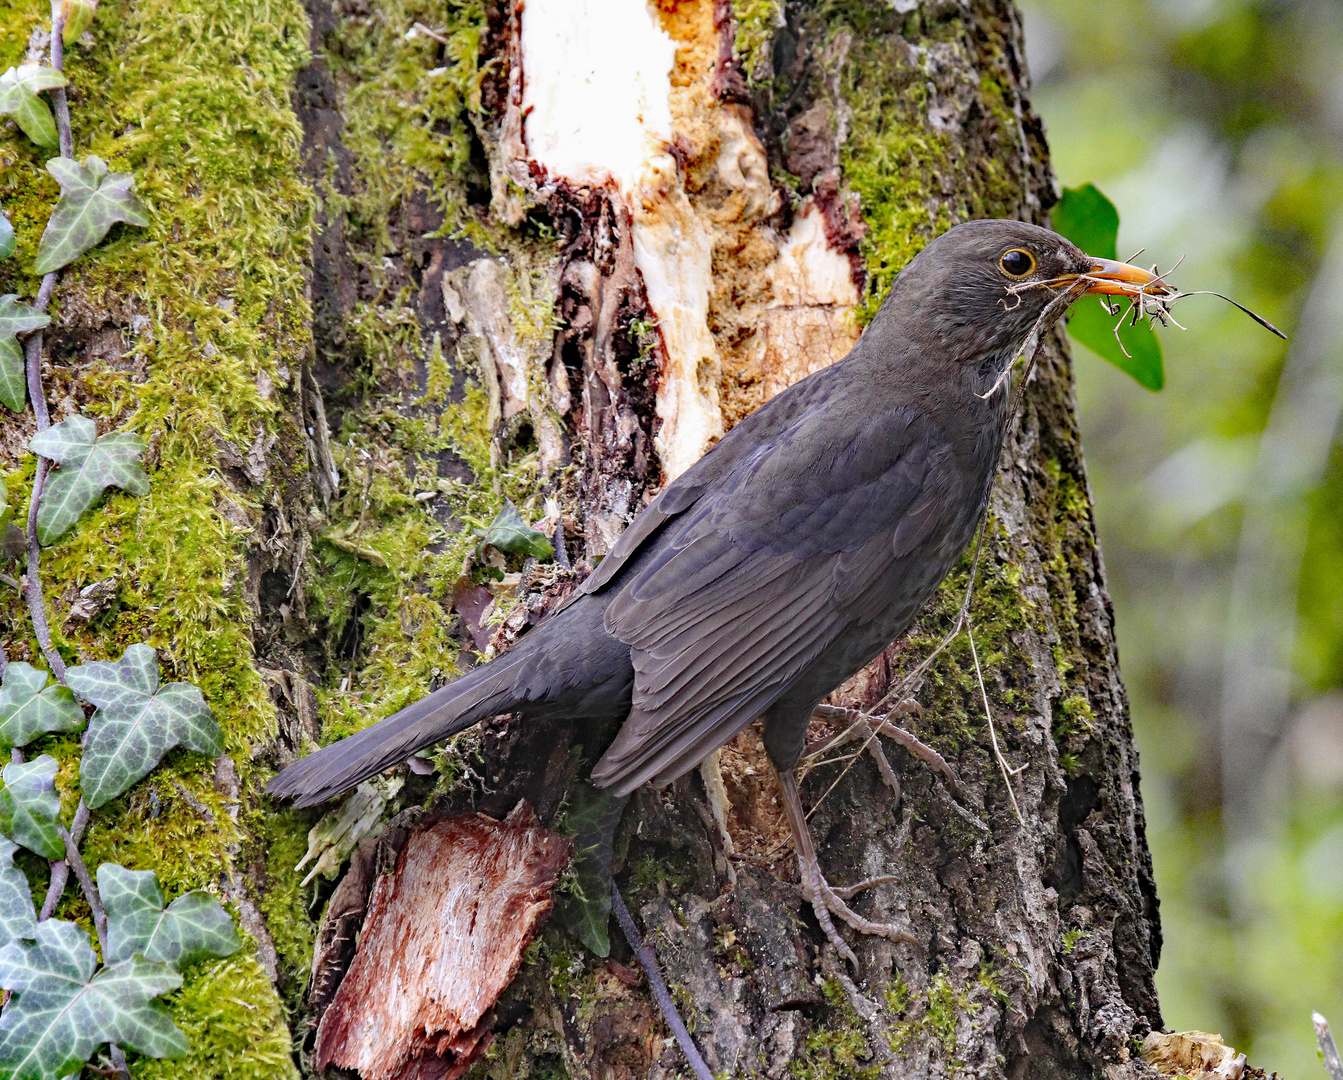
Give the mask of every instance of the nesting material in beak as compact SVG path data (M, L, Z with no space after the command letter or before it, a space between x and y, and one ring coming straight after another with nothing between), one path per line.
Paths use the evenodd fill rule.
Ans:
M1077 280L1088 284L1083 294L1123 295L1133 297L1171 297L1176 291L1164 281L1162 277L1132 264L1092 257L1092 266L1087 272L1077 275Z

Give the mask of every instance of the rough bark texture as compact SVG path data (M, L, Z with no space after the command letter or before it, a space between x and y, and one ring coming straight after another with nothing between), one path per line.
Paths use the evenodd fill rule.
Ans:
M171 893L205 885L226 893L255 944L246 958L199 968L173 1007L197 1048L184 1063L136 1063L137 1076L292 1076L280 1006L304 1069L312 1046L307 986L315 928L332 899L326 939L354 933L377 869L365 843L346 885L299 886L305 833L322 815L276 810L258 796L268 771L310 745L358 729L453 676L488 637L502 648L574 580L568 568L509 562L491 598L464 571L480 528L510 499L557 537L580 574L686 453L687 409L720 431L780 387L838 356L895 271L937 231L973 215L1043 220L1055 196L1040 124L1028 108L1018 14L1007 0L658 2L659 25L677 42L673 194L653 210L521 164L520 8L494 2L433 5L407 0L170 6L103 2L92 48L72 60L77 151L127 163L154 200L155 225L62 277L48 382L53 403L128 422L154 445L154 495L141 503L118 495L47 556L56 625L80 587L115 576L118 598L104 614L60 631L67 655L103 659L149 633L173 676L196 680L229 732L229 755L215 771L180 753L148 794L112 804L90 836L90 854L157 871ZM817 766L803 785L822 859L836 885L880 873L900 876L854 901L866 916L909 924L920 946L852 938L861 969L850 973L827 948L803 904L758 739L747 731L705 772L633 798L616 841L617 877L712 1068L728 1075L823 1077L1142 1077L1133 1047L1160 1018L1152 981L1160 939L1132 742L1063 346L1049 340L1004 455L972 613L989 699L1024 820L1014 819L963 636L928 671L907 724L955 765L965 790L955 797L921 765L888 748L905 793L897 807L869 760ZM493 1045L473 1076L671 1077L686 1071L620 942L598 960L552 923L495 1010ZM590 756L570 730L522 731L504 717L434 757L438 778L411 774L373 789L385 818L412 804L504 816L525 796L546 824L564 826L566 793ZM674 328L656 316L633 243L675 213L703 223L709 362L681 384ZM960 604L969 562L954 574L912 633L835 698L867 706L938 641ZM38 230L55 191L3 191L20 233ZM4 597L9 657L29 659L20 607ZM326 953L317 988L328 997L342 965ZM6 468L18 463L19 436L5 436Z

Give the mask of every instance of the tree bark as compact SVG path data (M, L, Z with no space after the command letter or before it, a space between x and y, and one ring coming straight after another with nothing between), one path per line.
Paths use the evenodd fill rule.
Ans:
M104 347L150 318L149 378L168 399L192 397L193 443L137 396L145 435L164 425L155 491L168 482L167 451L196 463L212 494L198 509L218 535L217 605L202 616L192 584L165 554L156 586L125 585L116 614L128 633L153 615L159 646L201 687L231 734L229 764L212 776L169 770L160 796L176 829L213 806L228 840L200 840L189 861L157 848L158 820L136 803L115 807L103 835L129 827L170 889L213 883L234 899L263 972L238 999L274 1011L279 993L300 1061L308 1060L306 987L313 935L335 882L293 869L320 814L278 810L259 796L267 772L306 748L385 716L525 630L661 486L770 394L843 355L898 268L935 234L964 218L999 215L1043 222L1056 195L1041 124L1029 108L1019 15L1007 0L661 1L651 5L561 5L617 38L589 54L568 43L568 67L652 90L635 120L663 138L618 161L596 141L567 154L565 70L528 31L557 14L546 5L307 0L307 10L223 12L210 77L259 114L239 130L231 97L197 123L224 133L238 176L187 161L162 188L154 243L188 245L243 300L206 358L189 322L210 307L160 273L102 263L61 283L65 315L51 357L89 401L114 402L122 350ZM960 636L927 670L905 723L955 767L959 793L888 743L903 797L894 799L869 758L817 765L802 785L823 865L836 886L881 873L899 877L853 901L866 917L908 924L919 945L850 937L861 964L853 973L832 953L804 904L758 734L749 729L696 775L632 798L616 840L617 879L711 1068L731 1076L1136 1077L1151 1074L1132 1051L1160 1016L1153 984L1160 934L1133 747L1062 338L1042 350L1002 459L970 613L990 709L1011 780L998 768L968 639ZM473 1076L686 1076L647 990L629 984L623 943L599 960L552 923L495 1010L495 1043ZM563 726L527 731L503 717L434 758L440 774L379 783L384 819L417 802L503 817L525 797L545 824L564 826L568 793L594 751ZM558 537L574 571L514 563L494 590L495 628L463 566L505 496ZM938 643L959 611L970 568L968 555L909 634L834 697L837 704L871 707ZM138 7L100 11L99 39L125 58L158 48ZM53 557L49 598L98 575L88 523ZM66 648L93 659L113 653L111 625L64 630ZM610 134L632 110L611 93L572 123ZM124 499L112 512L121 540L168 525ZM155 59L124 95L173 95L171 64ZM236 242L191 213L193 197L225 205ZM78 97L74 100L110 134L123 107ZM197 366L170 370L170 331ZM653 61L643 50L665 50L665 111ZM230 378L201 384L222 351ZM181 1075L224 1075L203 1058ZM255 1075L290 1075L284 1060ZM247 237L253 218L276 230ZM174 1014L195 1018L185 993Z

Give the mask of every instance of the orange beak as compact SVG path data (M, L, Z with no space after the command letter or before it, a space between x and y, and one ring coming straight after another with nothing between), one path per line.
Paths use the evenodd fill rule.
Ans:
M1174 291L1163 279L1135 265L1090 256L1092 264L1091 269L1081 276L1088 280L1089 286L1083 294L1101 294L1139 296L1143 295L1158 296L1168 295Z

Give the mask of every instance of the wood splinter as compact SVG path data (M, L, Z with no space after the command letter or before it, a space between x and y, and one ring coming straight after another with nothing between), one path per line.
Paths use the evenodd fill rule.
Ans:
M552 908L552 890L571 853L571 841L542 827L524 803L502 822L477 814L458 813L439 818L407 839L394 872L380 877L374 885L357 952L318 1028L313 1064L318 1073L332 1064L357 1071L364 1080L451 1080L462 1075L491 1042L491 1007L519 970L523 952Z

